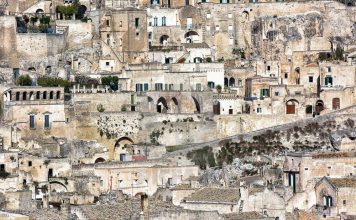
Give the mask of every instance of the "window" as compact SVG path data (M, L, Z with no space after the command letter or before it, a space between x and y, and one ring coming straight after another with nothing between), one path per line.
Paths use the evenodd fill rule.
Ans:
M170 91L174 90L174 84L169 84L169 89Z
M106 20L106 26L108 26L109 28L110 24L110 20Z
M307 171L308 169L306 166L305 170Z
M140 19L139 18L135 18L135 27L138 28L139 28L140 24Z
M168 178L167 184L170 186L173 185L173 181L172 178Z
M0 171L5 171L5 164L1 164L0 167Z
M148 91L148 83L145 83L144 86L144 91Z
M211 81L208 82L208 87L210 88L214 88L215 87L215 83Z
M233 45L234 41L233 37L232 39L231 37L229 40L229 45Z
M260 107L257 108L257 113L262 113L262 108Z
M312 83L313 81L313 76L309 76L308 79L309 77L309 83Z
M189 0L185 0L185 4L188 5L190 5Z
M100 185L102 188L103 184L103 180L100 180Z
M110 62L106 62L106 66L110 66Z
M50 125L49 116L47 113L45 116L44 128L50 128Z
M209 13L207 13L206 16L209 20L211 18L211 14Z
M154 17L154 25L152 26L158 26L158 18L156 17Z
M228 31L233 31L233 27L234 26L230 25L229 24Z
M232 18L232 13L229 13L228 16L228 18Z
M142 90L142 84L136 84L136 92L141 92Z
M148 39L152 39L152 32L149 32L148 35Z
M279 96L280 92L279 94L279 91L275 91L274 95L275 93L275 96Z
M215 28L216 31L219 31L220 28L219 25L216 25Z
M35 116L34 115L30 115L30 128L33 129L35 128Z
M28 166L31 167L32 165L32 161L28 161Z
M343 200L343 204L345 207L346 203L346 200Z
M166 26L166 17L162 17L162 26Z
M331 67L327 67L327 72L331 72Z
M307 105L306 108L306 114L312 114L313 110L313 109L312 105Z
M288 79L288 73L285 73L284 78L287 79Z
M269 97L269 89L261 89L260 92L260 97Z
M187 28L192 28L193 24L192 17L187 17Z
M229 114L232 115L233 113L233 109L229 109Z
M155 83L155 90L158 91L162 91L163 89L163 84L161 83Z
M196 85L196 91L201 91L201 85L202 84L198 83Z
M333 80L332 76L326 76L325 79L325 86L332 86L333 84Z
M183 84L180 84L180 91L183 91L184 87L183 88Z
M269 66L267 66L267 70L270 71L271 69L271 67Z

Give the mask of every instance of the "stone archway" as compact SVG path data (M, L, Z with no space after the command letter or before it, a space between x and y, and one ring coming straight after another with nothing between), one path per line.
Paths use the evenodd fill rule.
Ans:
M126 161L127 159L127 149L130 145L134 144L134 142L131 138L127 137L121 137L116 141L114 150L115 152L115 159L119 159L121 161Z
M160 97L157 101L157 106L156 104L157 110L157 112L160 113L167 113L168 109L168 107L166 99L164 97Z
M289 100L286 103L286 114L296 114L296 106L300 103L297 100L293 99Z

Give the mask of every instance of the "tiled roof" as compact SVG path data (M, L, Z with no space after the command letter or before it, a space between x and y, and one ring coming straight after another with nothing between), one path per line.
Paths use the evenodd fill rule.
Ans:
M262 219L263 217L262 215L255 211L250 211L252 212L233 213L224 215L224 216L226 220L237 220L254 219Z
M194 193L190 196L184 199L188 202L199 202L203 203L205 202L209 203L210 202L217 203L221 202L222 203L237 203L239 199L239 190L236 188L204 188Z
M183 43L182 45L186 48L209 48L208 44L206 43Z
M356 178L330 178L329 181L335 186L339 188L348 187L356 187Z
M324 153L316 154L312 155L312 158L331 158L348 157L354 157L356 156L356 152L335 152L331 153Z

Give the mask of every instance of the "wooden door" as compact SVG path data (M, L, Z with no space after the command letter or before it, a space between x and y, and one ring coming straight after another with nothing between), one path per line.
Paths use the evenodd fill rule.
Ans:
M332 109L335 110L340 109L340 99L338 98L333 98L332 103Z
M290 114L295 114L295 104L287 104L287 112L285 113Z

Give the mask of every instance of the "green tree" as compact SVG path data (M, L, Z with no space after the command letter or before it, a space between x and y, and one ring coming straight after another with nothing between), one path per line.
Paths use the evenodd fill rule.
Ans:
M30 76L28 75L21 75L17 80L17 85L24 86L31 86L32 84L32 80Z
M115 91L118 90L118 77L116 76L109 76L101 78L101 81L102 85L106 85L110 86L111 89Z
M344 52L343 48L339 45L337 45L335 52L335 59L338 60L343 60L344 58L343 54Z

